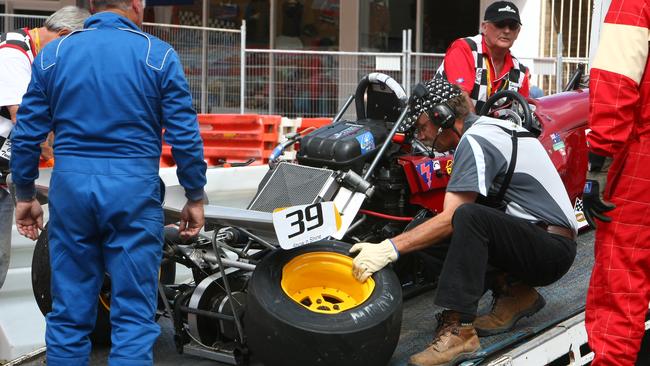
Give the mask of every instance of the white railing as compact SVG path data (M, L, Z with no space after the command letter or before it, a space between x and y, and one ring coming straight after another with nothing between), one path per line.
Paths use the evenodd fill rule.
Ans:
M6 33L7 32L15 29L26 28L34 28L42 26L42 25L47 17L45 16L30 16L10 14L0 14L0 32Z
M149 23L144 23L143 30L158 37L172 45L181 59L197 111L203 113L248 113L277 114L289 117L313 117L334 116L347 99L355 90L359 79L370 72L383 72L393 77L408 91L418 82L432 78L444 58L444 54L422 53L412 52L410 48L411 30L404 30L402 52L385 53L359 52L247 49L245 42L245 24L239 29L224 29ZM522 62L530 68L532 84L540 86L545 94L556 93L564 85L579 63L587 64L587 58L574 57L570 58L521 58ZM39 27L46 17L0 14L0 29L4 30L25 27ZM345 115L354 116L354 104Z

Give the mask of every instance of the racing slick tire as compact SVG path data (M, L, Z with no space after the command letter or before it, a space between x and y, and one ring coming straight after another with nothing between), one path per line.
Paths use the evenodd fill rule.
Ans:
M277 250L270 254L257 265L249 282L247 307L244 320L244 324L252 359L261 361L265 366L334 365L340 366L385 365L389 362L399 338L402 316L402 298L400 282L391 268L384 268L373 275L372 280L361 284L352 277L349 253L350 244L334 241L322 241L290 250ZM329 292L310 298L316 302L337 308L340 312L320 312L321 305L314 308L300 300L302 295L295 295L301 291L308 293L316 289ZM332 301L331 296L343 298L351 294L358 295L355 286L365 286L374 281L374 287L358 300L349 303ZM331 269L339 265L341 270L334 274ZM320 261L319 255L327 257L324 262ZM329 260L342 261L332 265ZM310 270L308 266L315 266L317 270Z
M41 313L45 316L52 310L51 287L51 272L49 252L48 224L42 231L36 243L34 250L31 269L32 285L34 296ZM94 330L90 337L93 344L98 345L109 345L111 341L110 302L110 278L106 274L100 292L98 306L97 317ZM175 279L175 263L170 261L163 261L161 266L160 277L161 283L166 284L172 283ZM159 297L159 309L161 302Z

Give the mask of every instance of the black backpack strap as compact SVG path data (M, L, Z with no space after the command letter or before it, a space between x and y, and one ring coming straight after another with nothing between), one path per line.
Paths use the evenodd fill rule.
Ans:
M496 126L503 130L511 135L512 146L511 159L503 182L497 194L494 198L495 202L503 202L504 197L507 190L511 181L515 168L517 159L518 151L518 138L530 137L535 138L533 134L529 132L520 132L513 130L509 130L500 126Z

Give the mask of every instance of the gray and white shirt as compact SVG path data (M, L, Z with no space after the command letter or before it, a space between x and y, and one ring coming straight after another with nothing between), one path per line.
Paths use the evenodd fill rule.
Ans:
M537 138L531 137L518 137L517 142L517 159L512 178L504 198L507 204L506 213L526 220L571 228L577 232L577 223L572 205L562 181L550 158ZM470 115L465 124L471 124L462 137L455 151L453 171L447 188L447 192L475 192L483 196L496 195L505 177L510 163L513 145L510 131L527 132L525 129L509 121Z

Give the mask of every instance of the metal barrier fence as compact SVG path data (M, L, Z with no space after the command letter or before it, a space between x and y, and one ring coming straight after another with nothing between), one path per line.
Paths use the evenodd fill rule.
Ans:
M246 54L245 111L266 114L278 114L289 117L318 117L335 115L341 105L355 90L360 78L369 73L377 71L383 72L403 83L400 67L402 54L398 53L372 53L312 51L247 49ZM348 111L348 115L354 114L354 105Z
M243 30L208 28L151 23L143 23L143 30L171 44L175 49L183 65L190 90L192 94L195 109L203 113L237 113L242 112L240 106L243 95L241 82L242 74L241 56L243 47L241 34ZM0 14L0 30L4 32L21 28L36 28L41 26L47 17L41 16L6 14Z
M398 53L387 53L246 49L245 40L245 24L238 30L145 23L142 29L169 43L174 47L184 67L196 110L202 113L248 113L275 114L291 117L333 117L355 89L360 78L371 72L383 72L395 78L407 91L418 82L432 78L444 58L444 54L415 53L410 50L410 31L404 30L403 35L403 51ZM566 83L579 62L587 64L588 58L557 59L553 58L521 58L522 62L531 69L531 82L541 88L546 95L558 92L558 87ZM0 29L5 31L17 28L41 26L46 17L0 14ZM345 115L349 117L354 116L354 103Z
M167 42L173 46L183 65L196 110L202 113L241 113L241 91L242 70L241 57L243 44L240 30L209 28L171 25L152 23L143 23L143 30Z
M45 16L31 16L8 14L0 14L0 32L6 33L7 32L15 29L26 28L34 28L42 26L42 25L47 17Z

